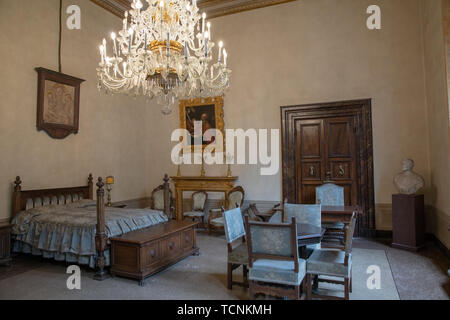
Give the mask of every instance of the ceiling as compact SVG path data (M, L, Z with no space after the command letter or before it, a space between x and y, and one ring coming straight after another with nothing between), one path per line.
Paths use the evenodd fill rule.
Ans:
M205 12L209 18L213 18L255 9L284 3L297 0L198 0L198 6L201 12ZM131 9L132 0L90 0L110 12L122 18L124 16L124 12Z

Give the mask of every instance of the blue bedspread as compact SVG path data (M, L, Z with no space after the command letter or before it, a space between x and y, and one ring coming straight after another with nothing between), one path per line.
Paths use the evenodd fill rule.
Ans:
M41 255L46 258L52 258L59 261L65 261L82 265L88 265L94 269L96 253L95 247L96 219L96 202L92 200L82 200L66 205L49 205L19 212L13 220L13 229L12 233L13 241L13 252L19 252L30 253L34 255ZM105 207L105 224L107 236L112 237L168 221L168 217L163 212L149 209L124 209ZM108 266L110 264L109 249L105 253Z

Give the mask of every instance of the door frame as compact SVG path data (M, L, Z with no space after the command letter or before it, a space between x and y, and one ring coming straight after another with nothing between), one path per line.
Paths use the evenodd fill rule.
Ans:
M283 201L286 200L291 203L298 203L298 189L296 139L296 121L301 120L310 120L320 118L327 118L343 116L355 116L356 121L355 130L355 137L357 162L358 192L358 201L363 212L363 216L359 216L355 231L359 236L368 237L375 237L375 210L374 187L373 158L373 143L372 128L371 99L361 99L357 100L340 101L288 106L281 106L282 148L282 177Z

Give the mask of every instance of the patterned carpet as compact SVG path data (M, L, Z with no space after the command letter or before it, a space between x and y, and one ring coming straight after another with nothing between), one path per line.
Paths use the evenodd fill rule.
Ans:
M92 280L93 272L87 269L82 269L81 290L67 290L66 283L68 276L64 265L47 262L34 258L21 256L15 259L15 264L11 269L4 268L0 269L0 299L164 299L176 300L191 299L248 299L248 290L235 286L232 291L226 290L226 248L224 236L209 236L205 234L199 233L198 244L202 254L198 257L190 257L162 272L147 279L145 287L140 287L136 281L122 278L109 279L102 282ZM385 250L356 248L353 252L353 292L350 296L352 300L367 299L400 299ZM368 289L366 284L368 279L367 268L372 265L379 266L381 273L381 289ZM342 286L321 284L321 289L342 297ZM259 296L259 299L270 299L271 297ZM235 274L240 278L240 272L236 269Z

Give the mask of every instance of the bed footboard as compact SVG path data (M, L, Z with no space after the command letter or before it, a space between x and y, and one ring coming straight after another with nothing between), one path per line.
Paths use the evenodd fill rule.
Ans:
M104 187L103 179L99 176L97 184L97 216L96 237L95 235L96 243L96 249L97 253L96 264L96 274L94 275L94 279L100 281L104 280L110 276L105 272L106 261L105 252L107 249L107 245L108 238L105 231L105 220ZM171 216L170 199L169 178L167 174L165 174L164 179L164 213L170 218Z

